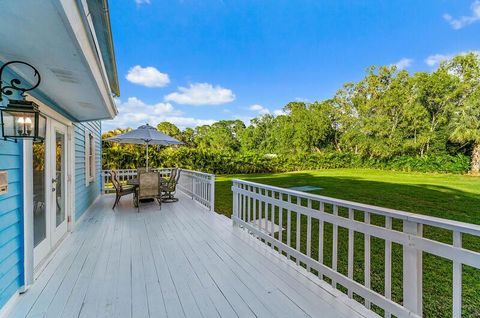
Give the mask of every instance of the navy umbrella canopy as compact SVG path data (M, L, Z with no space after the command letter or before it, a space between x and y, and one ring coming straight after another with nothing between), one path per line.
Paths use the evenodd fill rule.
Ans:
M146 145L146 167L148 170L148 145L179 145L184 143L172 137L160 132L154 127L150 126L149 123L141 126L134 130L118 135L107 138L105 140L119 143L138 144L142 144Z

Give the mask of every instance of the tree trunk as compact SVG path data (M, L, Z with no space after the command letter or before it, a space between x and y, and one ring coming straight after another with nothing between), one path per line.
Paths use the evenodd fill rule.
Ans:
M480 172L480 141L476 141L474 145L471 157L471 173L475 175L478 175Z

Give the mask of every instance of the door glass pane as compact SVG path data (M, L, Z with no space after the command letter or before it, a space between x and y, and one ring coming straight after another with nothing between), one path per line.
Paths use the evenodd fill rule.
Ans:
M56 132L56 172L55 193L56 203L55 201L56 209L56 226L62 224L65 219L65 200L64 196L65 192L64 178L65 172L65 135L59 132Z
M36 246L46 238L46 206L45 199L46 195L45 190L45 142L33 143L33 205L34 227L34 246Z

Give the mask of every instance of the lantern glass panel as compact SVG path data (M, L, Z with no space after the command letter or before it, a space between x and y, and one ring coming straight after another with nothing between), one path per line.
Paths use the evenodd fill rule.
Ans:
M35 133L35 113L31 112L4 111L10 114L13 118L13 133L12 137L18 137L22 138L34 137Z
M40 114L39 116L38 127L38 138L42 140L45 139L46 135L46 117Z
M14 129L15 131L15 118L11 113L4 111L2 111L2 121L3 127L2 125L3 130L3 134L5 137L8 136L14 136L15 134Z

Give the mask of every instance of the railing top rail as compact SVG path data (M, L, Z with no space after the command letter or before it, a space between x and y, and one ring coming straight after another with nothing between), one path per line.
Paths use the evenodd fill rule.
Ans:
M207 176L212 177L214 176L214 174L210 174L208 173L202 172L186 169L180 168L183 172L187 172L199 175ZM103 172L112 171L135 172L138 170L134 168L131 169L102 169ZM152 167L149 169L156 170L170 170L175 168L170 167L158 168Z
M430 225L454 231L480 236L480 225L473 224L457 221L444 219L436 217L428 216L397 210L360 203L313 194L274 186L257 183L238 179L234 179L232 184L242 184L252 186L286 194L297 196L305 199L309 199L323 202L372 213L379 215L392 217L398 219Z
M212 174L211 174L203 172L196 171L187 169L182 169L181 167L181 171L183 172L187 172L200 175L211 177L213 177L216 175Z
M131 172L135 172L138 170L135 168L131 168L127 169L102 169L102 171L121 171L126 172L124 171ZM166 168L157 168L151 167L148 169L157 170L170 170L174 168L164 167Z

